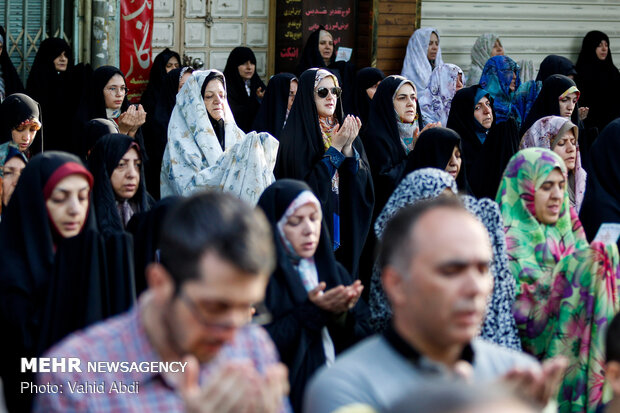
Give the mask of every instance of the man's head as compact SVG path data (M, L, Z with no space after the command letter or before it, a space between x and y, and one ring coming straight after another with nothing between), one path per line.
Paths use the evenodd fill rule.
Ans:
M616 315L609 324L606 335L606 366L605 377L613 391L614 397L620 397L620 315Z
M437 348L444 348L467 343L476 336L484 316L488 294L492 291L493 279L489 269L492 258L492 252L488 234L483 225L465 209L457 198L440 197L433 200L420 202L400 210L388 224L384 233L379 260L382 271L382 281L393 310L394 325L405 338L415 337Z
M161 264L152 264L147 270L149 289L153 293L155 305L161 314L161 326L171 348L178 354L193 354L202 362L212 359L223 345L234 338L236 331L251 319L251 306L263 300L268 279L275 265L275 255L270 227L262 213L229 194L210 192L197 195L183 201L168 215L163 225L159 247Z

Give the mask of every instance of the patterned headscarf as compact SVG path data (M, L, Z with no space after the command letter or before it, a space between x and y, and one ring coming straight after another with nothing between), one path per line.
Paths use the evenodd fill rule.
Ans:
M467 78L466 86L471 86L479 83L482 71L486 63L491 57L491 53L495 43L500 38L494 33L484 33L477 39L471 50L471 65L469 74Z
M557 116L547 116L536 121L524 135L520 144L519 150L532 147L539 147L553 150L561 137L571 129L575 137L576 147L576 158L574 171L569 171L569 184L567 187L571 204L579 212L584 195L586 186L586 171L582 168L581 159L578 143L578 135L579 131L578 127L569 120L565 118Z
M230 192L255 205L263 190L275 180L273 173L277 152L278 141L267 133L250 132L247 136L236 124L226 98L223 103L224 108L225 150L222 149L208 115L201 91L203 85L208 76L224 79L220 71L213 70L208 71L194 71L177 96L177 102L172 113L168 129L168 140L162 162L160 177L161 197L173 195L188 195L198 190L212 189Z
M520 77L520 68L517 63L507 56L494 56L488 60L484 67L480 80L481 87L488 91L494 99L494 107L496 114L496 123L500 123L507 120L512 117L520 124L521 120L520 115L512 103L514 92L510 90L510 85L514 74L516 74L515 92L521 84Z
M565 375L558 397L560 411L595 411L598 403L607 401L610 394L602 388L604 381L604 334L607 324L620 309L618 298L620 263L617 246L594 242L589 246L580 222L565 192L559 218L555 224L542 224L535 217L534 195L553 170L558 168L566 176L566 168L561 158L549 149L529 148L521 151L513 156L507 167L496 198L504 220L510 269L517 282L517 294L514 312L524 348L533 355L543 360L559 355L568 356L570 366Z
M403 179L387 202L379 216L376 219L374 227L377 239L381 239L384 230L391 218L403 207L425 199L431 199L437 197L447 188L451 190L454 194L458 193L456 182L450 174L444 171L433 168L423 168L409 174Z
M424 88L428 83L433 68L427 57L430 38L432 33L435 33L440 41L439 31L434 28L422 28L415 31L409 40L403 65L401 75L412 81L420 89ZM439 46L435 61L435 66L443 64L440 44Z
M466 208L479 219L488 231L493 249L493 263L491 268L494 278L494 289L487 305L486 316L480 334L484 339L509 348L520 350L521 346L512 314L512 305L514 301L515 282L508 269L505 237L503 231L503 225L498 205L487 197L479 200L470 196L463 196L463 200ZM447 172L432 168L424 168L412 172L403 179L390 198L376 222L375 229L378 238L380 238L387 223L399 210L422 200L435 198L448 189L453 193L457 193L456 181ZM391 311L381 285L379 269L375 266L371 280L369 302L371 309L371 322L374 328L379 331L386 327L391 316Z
M421 90L418 99L423 119L425 124L437 122L441 122L442 126L446 127L452 100L456 91L456 87L457 79L459 74L463 75L463 71L457 66L453 64L444 64L436 66L431 75L427 87ZM465 82L464 77L461 81Z

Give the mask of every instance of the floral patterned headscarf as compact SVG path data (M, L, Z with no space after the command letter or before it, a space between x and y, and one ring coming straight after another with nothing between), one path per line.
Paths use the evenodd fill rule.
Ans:
M617 246L594 242L589 246L580 222L565 192L558 221L554 224L542 224L535 217L534 195L553 170L558 168L566 177L566 169L561 157L550 150L541 148L529 148L514 154L506 169L497 196L504 222L508 251L509 267L517 283L515 307L513 311L525 350L542 360L561 355L568 357L568 366L558 395L559 411L595 411L598 405L609 400L610 394L604 387L604 334L607 324L620 309L618 294L620 263Z
M578 127L572 123L569 119L557 116L547 116L535 122L527 131L524 135L520 144L520 149L535 147L539 147L553 150L561 137L570 130L572 130L576 141L576 159L574 171L569 173L569 184L567 187L571 204L579 212L585 191L587 175L581 164L581 156L578 144Z
M515 92L519 87L521 83L520 78L520 68L518 64L508 56L494 56L487 61L482 72L480 83L481 87L488 91L494 99L494 107L497 117L496 122L500 123L507 120L512 117L520 124L521 117L516 108L512 103L515 91L510 90L510 85L514 74L516 75Z
M463 71L457 66L453 64L445 64L436 66L431 75L427 87L421 90L419 96L419 105L425 125L432 122L441 122L442 126L446 127L452 100L456 92L457 79L459 74L463 75ZM465 82L464 77L461 81Z

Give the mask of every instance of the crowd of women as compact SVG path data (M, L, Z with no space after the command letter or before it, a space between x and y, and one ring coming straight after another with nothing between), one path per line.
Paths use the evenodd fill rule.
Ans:
M559 354L569 357L570 364L557 399L562 412L592 412L609 398L603 375L603 333L608 321L619 311L620 258L613 223L620 223L620 168L615 158L620 148L620 106L613 101L620 91L620 75L612 60L608 36L596 30L585 35L576 66L565 57L550 55L541 64L536 79L522 79L519 65L508 56L498 35L485 33L473 45L469 72L442 60L439 30L425 27L414 32L407 48L402 75L386 76L376 68L355 69L350 62L335 61L334 37L321 27L310 36L295 73L278 73L265 85L256 72L255 54L246 46L233 49L223 72L180 67L180 55L167 49L154 59L149 82L139 104L129 104L124 74L116 67L75 64L65 40L50 38L42 42L24 89L4 48L0 56L0 164L2 168L0 240L0 324L6 332L0 346L0 367L9 407L24 412L30 400L18 397L19 357L34 357L71 332L130 308L146 285L143 269L156 259L161 219L181 197L205 189L228 191L262 209L272 225L278 263L268 286L265 304L273 320L266 326L289 370L292 407L300 412L304 388L312 374L358 340L388 327L391 316L373 254L389 219L402 207L436 196L461 196L465 205L488 229L494 252L492 269L495 285L480 336L500 345L529 352L543 361Z

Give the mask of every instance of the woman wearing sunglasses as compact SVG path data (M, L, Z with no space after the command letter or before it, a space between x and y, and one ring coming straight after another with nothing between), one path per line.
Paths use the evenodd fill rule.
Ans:
M357 137L362 124L359 118L349 115L343 118L341 102L339 98L341 93L336 76L324 69L308 69L300 76L298 91L285 126L280 136L280 148L274 172L277 178L291 178L305 181L320 200L326 220L336 257L354 277L357 277L359 258L370 226L374 197L369 167L362 142Z

